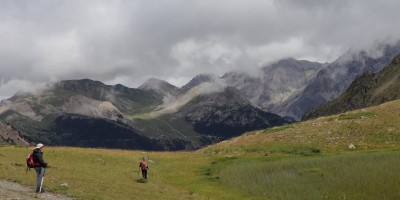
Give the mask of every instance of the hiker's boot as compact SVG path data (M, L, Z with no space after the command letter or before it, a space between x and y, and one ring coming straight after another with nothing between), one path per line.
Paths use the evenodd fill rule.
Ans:
M36 193L40 193L40 191L41 193L40 188L36 188Z

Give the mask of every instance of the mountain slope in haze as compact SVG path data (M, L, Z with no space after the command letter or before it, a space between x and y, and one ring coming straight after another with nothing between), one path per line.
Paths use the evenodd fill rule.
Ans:
M201 134L214 135L225 138L233 137L231 135L238 135L249 130L262 129L269 127L285 124L288 122L276 114L269 113L253 106L245 97L241 95L240 91L233 87L227 87L221 92L208 95L200 95L184 106L180 110L177 114L185 117L185 119L193 124L195 131Z
M298 120L301 119L304 114L330 100L334 99L344 91L346 90L356 77L367 71L376 72L380 71L385 66L398 54L400 53L400 41L396 45L387 45L376 47L378 48L374 50L382 52L376 55L362 51L349 51L341 56L337 60L320 70L315 76L307 85L303 91L299 94L290 98L283 105L278 113L282 113L284 115L291 116Z
M143 91L147 91L155 93L156 95L160 95L164 103L168 102L172 100L181 92L179 88L165 81L154 78L151 78L149 79L137 88Z
M129 88L120 84L114 85L113 86L107 85L99 81L95 81L88 79L84 79L80 80L69 80L57 82L54 86L54 90L50 91L54 93L57 98L64 96L68 98L68 94L72 95L79 94L95 100L102 101L106 101L110 102L122 112L127 112L131 114L139 113L147 109L151 109L158 105L162 103L162 97L158 96L153 93L138 89L133 88ZM60 92L57 90L61 90Z
M284 117L286 113L281 111L281 106L287 99L303 90L305 86L310 80L324 65L320 63L306 61L304 60L298 60L291 58L287 58L262 68L261 73L257 76L253 76L245 73L233 72L227 73L221 78L226 81L227 85L235 87L239 89L243 95L247 97L253 104L258 106L264 110L278 114Z
M250 130L278 125L286 122L279 117L254 108L250 103L241 101L233 101L241 98L239 92L230 93L229 98L219 98L229 92L221 86L208 83L204 83L182 92L175 87L165 82L153 79L143 84L140 89L129 88L122 85L106 85L98 81L85 79L77 80L62 81L36 95L26 94L17 94L0 105L0 119L12 126L31 142L41 141L49 145L68 145L75 146L121 148L156 150L186 150L195 149ZM197 128L200 124L212 124L207 131ZM210 112L224 113L222 117L215 114L213 118L202 117L211 114ZM200 113L195 120L190 115L189 110ZM165 101L166 94L174 96L169 101ZM201 97L207 99L207 104L197 100ZM244 118L256 116L256 121ZM234 103L227 104L228 100Z
M281 116L287 116L295 120L300 120L304 114L324 103L335 98L343 92L351 83L356 77L367 71L378 72L394 58L400 51L400 42L393 45L379 45L367 51L359 50L350 50L342 55L332 63L328 64L324 64L289 58L290 59L284 59L270 65L263 67L258 75L251 75L240 72L229 72L220 77L208 74L198 76L183 87L190 87L205 82L212 82L221 81L225 82L227 86L233 86L240 90L243 95L255 105L266 111L275 113Z
M18 93L11 98L3 102L1 106L0 118L14 127L26 138L31 142L41 141L49 145L64 145L98 147L123 148L131 148L153 150L176 149L181 149L185 147L179 139L173 138L169 140L162 138L154 138L154 135L142 132L136 129L132 125L131 116L155 108L162 103L162 97L152 92L126 87L122 85L109 86L97 81L86 79L81 80L73 80L63 81L56 83L41 93L35 95Z
M400 98L400 55L397 55L390 64L377 73L367 72L359 77L350 85L348 89L337 98L315 109L304 116L304 119L308 119L312 118L340 113L352 110L377 105L389 101L395 100Z
M193 88L203 83L207 82L214 83L216 82L221 83L220 77L219 77L214 74L200 74L196 76L183 86L180 88L183 90L188 90Z
M210 138L207 136L212 136L219 140L228 138L242 133L246 131L264 128L289 123L289 122L277 115L263 111L255 107L234 87L225 87L216 83L204 82L192 88L182 95L178 97L173 101L163 105L157 110L148 114L149 119L162 119L169 122L175 122L169 124L173 125L185 122L189 122L192 128L196 133L206 137L201 139ZM186 134L190 132L186 126ZM197 137L193 135L187 137Z

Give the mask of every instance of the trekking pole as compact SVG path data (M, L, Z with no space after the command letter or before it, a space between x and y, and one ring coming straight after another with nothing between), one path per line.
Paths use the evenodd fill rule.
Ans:
M45 168L41 168L43 169L43 176L42 176L39 190L39 193L41 193L42 189L42 187L44 179L45 172Z

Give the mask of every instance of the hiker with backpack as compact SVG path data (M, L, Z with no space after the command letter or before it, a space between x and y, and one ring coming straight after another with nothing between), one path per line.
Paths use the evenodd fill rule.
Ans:
M44 145L42 143L38 143L32 153L33 161L32 166L29 166L35 169L37 176L37 184L36 191L37 193L41 193L42 191L42 187L44 178L45 168L47 167L47 163L45 162L43 158L43 154L42 150Z
M147 172L149 167L148 166L147 161L146 163L146 159L144 156L143 158L139 165L139 169L142 171L142 175L143 179L147 180Z

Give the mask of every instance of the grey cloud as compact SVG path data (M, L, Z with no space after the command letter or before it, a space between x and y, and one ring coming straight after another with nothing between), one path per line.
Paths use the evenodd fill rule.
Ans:
M266 64L285 57L293 57L324 62L333 60L350 48L367 48L378 41L395 41L399 39L400 31L398 27L400 20L396 10L400 5L396 0L371 1L357 0L353 1L337 0L328 1L310 0L195 0L191 1L183 0L111 0L89 1L84 0L68 1L36 0L7 0L0 2L0 98L6 98L20 88L11 87L12 83L31 83L36 86L43 82L67 79L92 78L110 84L120 83L134 88L151 77L167 80L176 85L180 86L199 73L214 73L219 75L232 70L253 71Z

